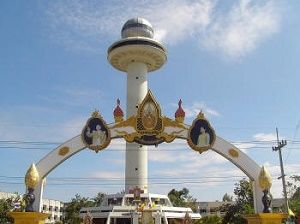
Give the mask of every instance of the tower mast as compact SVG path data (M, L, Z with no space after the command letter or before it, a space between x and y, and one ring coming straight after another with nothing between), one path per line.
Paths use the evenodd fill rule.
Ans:
M148 85L147 76L148 72L154 71L160 68L167 60L167 53L165 47L156 40L153 39L154 33L152 26L148 21L142 18L134 18L127 21L124 25L121 33L122 39L112 44L108 50L108 60L113 67L119 70L127 73L127 98L126 117L128 118L137 114L138 107L146 95L148 90ZM130 189L137 187L141 189L146 193L148 192L148 155L147 146L142 146L136 143L128 143L127 141L126 146L125 183L125 192L128 193Z

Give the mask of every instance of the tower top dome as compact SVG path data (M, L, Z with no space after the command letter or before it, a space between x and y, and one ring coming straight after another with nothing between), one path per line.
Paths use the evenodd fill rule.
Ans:
M149 21L146 20L146 19L139 17L135 17L137 18L133 18L127 21L123 26L121 33L122 38L135 37L142 37L153 38L154 34L154 32L152 26Z

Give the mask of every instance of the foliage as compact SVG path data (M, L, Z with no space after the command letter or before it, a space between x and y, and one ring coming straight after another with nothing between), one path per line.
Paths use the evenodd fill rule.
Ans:
M9 199L0 199L0 223L13 223L13 219L8 216L8 212L13 210L13 206L12 203L10 203Z
M168 196L173 205L173 206L180 207L188 207L192 208L193 211L195 211L197 207L196 204L196 199L195 199L190 195L189 194L189 190L186 188L181 189L183 190L178 190L172 189L168 194Z
M224 217L223 218L223 224L242 224L247 223L246 220L241 216L245 214L250 214L254 212L253 203L253 193L251 183L245 179L241 179L235 186L234 193L236 198L236 202L233 204L229 204L222 206L222 210L226 211L226 213Z
M75 224L79 224L82 223L82 219L79 216L79 212L81 208L86 207L93 207L100 206L106 194L101 192L99 192L95 197L90 199L86 197L82 197L78 194L76 194L74 198L72 198L70 202L66 203L65 206L64 210L65 214L64 222L63 223Z
M218 216L214 215L210 215L212 216L205 216L201 218L202 219L196 221L195 224L222 224L222 218Z
M106 195L105 193L100 192L92 199L94 203L94 206L100 206L103 201L103 200Z
M89 199L89 198L82 197L78 194L76 194L74 198L71 199L71 201L65 204L65 211L64 209L65 214L64 223L73 224L81 224L82 220L79 216L79 212L81 208L86 207L90 207L94 206L94 202L90 200Z
M21 198L21 196L16 193L16 195L5 199L5 198L0 199L0 223L13 223L13 219L8 215L8 212L13 211L23 211L25 207L25 206ZM17 209L15 206L18 202L19 206Z
M291 199L294 197L292 196L297 197L297 195L294 196L294 195L299 187L298 185L297 185L299 181L300 184L300 176L294 175L295 176L290 176L290 179L293 181L288 181L287 184L287 190L288 198L292 198Z
M289 177L291 178L293 182L287 182L287 189L289 200L289 206L291 210L296 214L294 215L300 216L300 185L299 187L300 180L300 176L296 175Z
M225 194L222 199L223 202L232 202L233 201L233 197L226 193Z

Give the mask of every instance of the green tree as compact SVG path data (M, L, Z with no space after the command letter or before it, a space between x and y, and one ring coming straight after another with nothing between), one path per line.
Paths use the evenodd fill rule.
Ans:
M100 192L92 199L94 203L94 206L100 206L103 201L103 200L106 195L105 193Z
M223 202L232 202L233 201L233 197L226 193L225 194L222 199Z
M0 199L0 223L13 223L13 220L10 216L9 218L8 212L12 210L13 208L13 206L10 200L8 199Z
M172 189L168 194L168 196L173 205L177 207L188 207L192 208L193 211L195 211L197 206L196 205L196 199L195 199L189 194L189 190L186 188L184 188L181 190Z
M55 224L63 224L63 222L61 221L56 221Z
M300 216L300 185L299 187L300 181L300 176L296 175L290 177L292 180L292 182L288 182L287 184L287 188L289 200L289 206L291 210L296 214L294 215Z
M76 194L74 198L71 199L71 201L65 204L65 208L64 210L65 214L64 223L73 224L79 224L83 221L82 220L79 216L79 212L81 208L86 207L92 207L95 205L93 201L89 200L89 198L82 197L78 194Z
M1 224L4 223L6 224L13 223L13 219L8 215L8 212L13 211L23 211L25 208L24 201L22 201L21 196L17 193L15 193L15 196L10 197L5 199L5 198L0 199L0 222ZM17 209L15 208L15 204L18 203L19 203L20 207Z
M235 185L234 194L236 198L236 200L234 204L230 204L224 205L221 209L226 211L226 213L224 217L223 218L223 224L247 224L246 220L242 217L245 214L249 214L254 213L253 202L253 195L252 186L250 182L245 179L241 179L238 184L237 182Z
M222 224L222 218L218 216L214 215L210 215L212 216L205 216L203 217L199 220L194 223L196 224Z

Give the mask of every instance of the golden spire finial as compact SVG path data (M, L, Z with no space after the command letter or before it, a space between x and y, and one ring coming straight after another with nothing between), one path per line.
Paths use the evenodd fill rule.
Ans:
M200 119L205 119L204 113L201 111L203 110L201 110L198 115L197 117Z
M99 117L100 115L99 114L99 110L95 109L93 113L92 112L92 117Z
M259 181L260 187L264 190L270 189L272 185L272 178L270 174L264 166L262 166L262 168L259 174Z
M28 170L25 176L25 183L28 189L29 188L35 188L37 185L39 181L39 174L37 169L36 168L35 164L33 163Z

